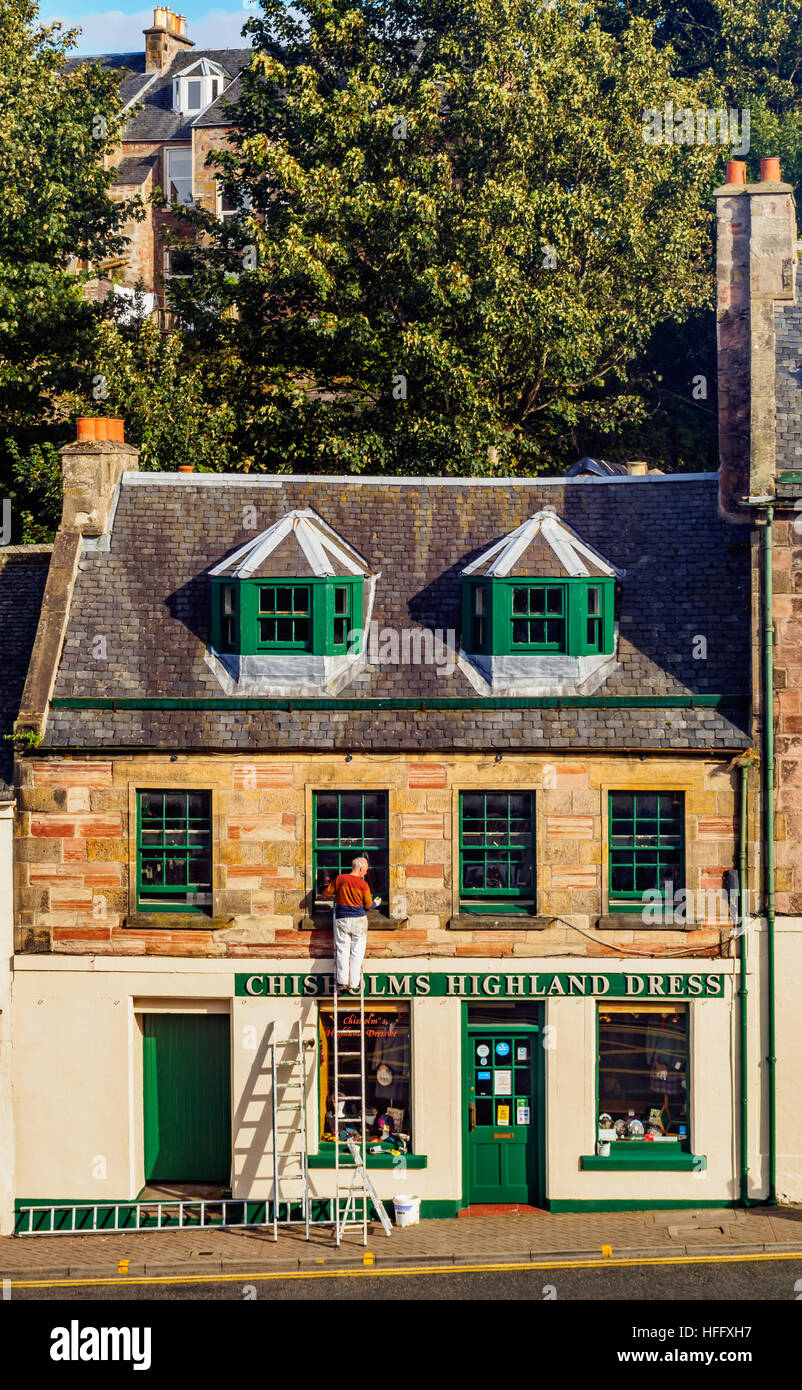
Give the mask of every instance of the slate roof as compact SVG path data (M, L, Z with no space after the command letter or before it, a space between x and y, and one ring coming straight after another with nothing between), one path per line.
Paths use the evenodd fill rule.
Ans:
M124 142L190 141L193 125L201 127L230 124L230 119L220 98L205 111L191 117L172 111L173 79L203 57L220 65L233 81L252 58L253 48L205 50L192 49L175 55L169 67L159 74L144 74L145 53L133 54L88 56L70 60L66 66L69 71L82 63L95 62L106 68L129 69L121 84L120 96L123 107L142 98L142 105L132 113L125 126L122 138ZM228 84L221 95L229 101L236 101L239 91L238 81L235 88Z
M36 632L52 546L11 546L0 549L0 800L13 775L13 747L2 736L11 732L18 713L26 675Z
M625 576L621 582L620 663L594 696L747 695L749 677L748 538L718 519L716 475L686 475L663 478L494 481L221 475L125 474L107 552L88 552L80 565L54 697L179 697L220 699L223 692L204 659L210 624L210 568L254 536L243 522L265 529L293 508L312 508L365 558L378 581L374 616L379 628L458 629L461 570L488 547L547 504ZM377 666L343 698L467 698L473 707L457 709L366 709L258 710L230 707L220 710L51 709L43 746L97 749L132 746L219 749L500 749L558 748L731 749L749 746L745 708L493 708L482 702L460 669L439 676L435 665ZM107 636L104 661L91 656L97 633ZM700 636L707 641L706 660L698 658Z
M116 172L115 184L119 186L126 186L141 187L146 181L154 169L155 159L128 157L120 160L116 167Z

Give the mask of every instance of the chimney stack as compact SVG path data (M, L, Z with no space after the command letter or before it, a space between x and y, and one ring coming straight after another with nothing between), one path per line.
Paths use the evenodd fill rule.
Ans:
M107 417L80 417L77 422L77 441L60 449L63 479L62 528L79 530L84 536L100 536L107 529L116 485L124 471L138 471L138 450L124 441L123 420Z
M143 31L146 39L145 58L145 73L163 72L169 67L177 53L190 50L195 44L187 38L185 30L186 22L185 16L176 14L168 7L161 6L154 8L154 21L151 27Z
M727 183L716 190L717 214L717 328L720 479L719 506L722 514L735 521L748 521L749 515L739 504L739 497L773 494L776 472L776 348L775 311L778 306L795 303L796 253L796 219L792 186L781 182L779 159L761 159L761 182L747 184L745 163L734 161L727 162Z

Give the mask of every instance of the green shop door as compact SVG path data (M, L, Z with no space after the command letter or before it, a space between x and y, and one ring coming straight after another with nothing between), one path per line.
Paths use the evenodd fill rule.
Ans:
M536 1204L540 1201L539 1180L539 1103L537 1077L539 1030L516 1031L512 1029L469 1029L467 1039L466 1093L468 1204Z
M227 1014L143 1014L142 1018L145 1175L146 1181L228 1183L230 1179L231 1151L230 1072L230 1021Z

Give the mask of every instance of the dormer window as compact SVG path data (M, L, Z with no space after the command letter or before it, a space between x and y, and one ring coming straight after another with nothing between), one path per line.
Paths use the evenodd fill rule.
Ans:
M624 576L548 507L490 546L462 570L462 667L476 688L487 694L569 694L596 687L616 657L616 581Z
M365 560L312 509L291 511L211 569L211 639L208 659L224 687L253 689L254 693L327 690L329 683L352 680L358 663L364 664L364 632L369 623L377 577L370 574Z
M173 79L173 110L186 116L195 115L206 109L218 98L224 87L226 75L222 67L208 59L198 59Z
M360 647L363 579L354 577L328 578L297 578L267 581L262 579L230 580L213 579L213 626L212 643L216 650L240 655L291 654L339 655Z
M490 578L464 581L463 646L467 652L504 655L545 653L575 655L611 653L614 647L614 579L600 576L592 579L568 578L563 580Z

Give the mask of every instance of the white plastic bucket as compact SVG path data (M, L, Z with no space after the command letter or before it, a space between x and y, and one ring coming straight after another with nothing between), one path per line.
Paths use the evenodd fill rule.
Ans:
M420 1219L420 1197L416 1196L399 1194L393 1198L395 1217L395 1224L400 1227L418 1224Z

